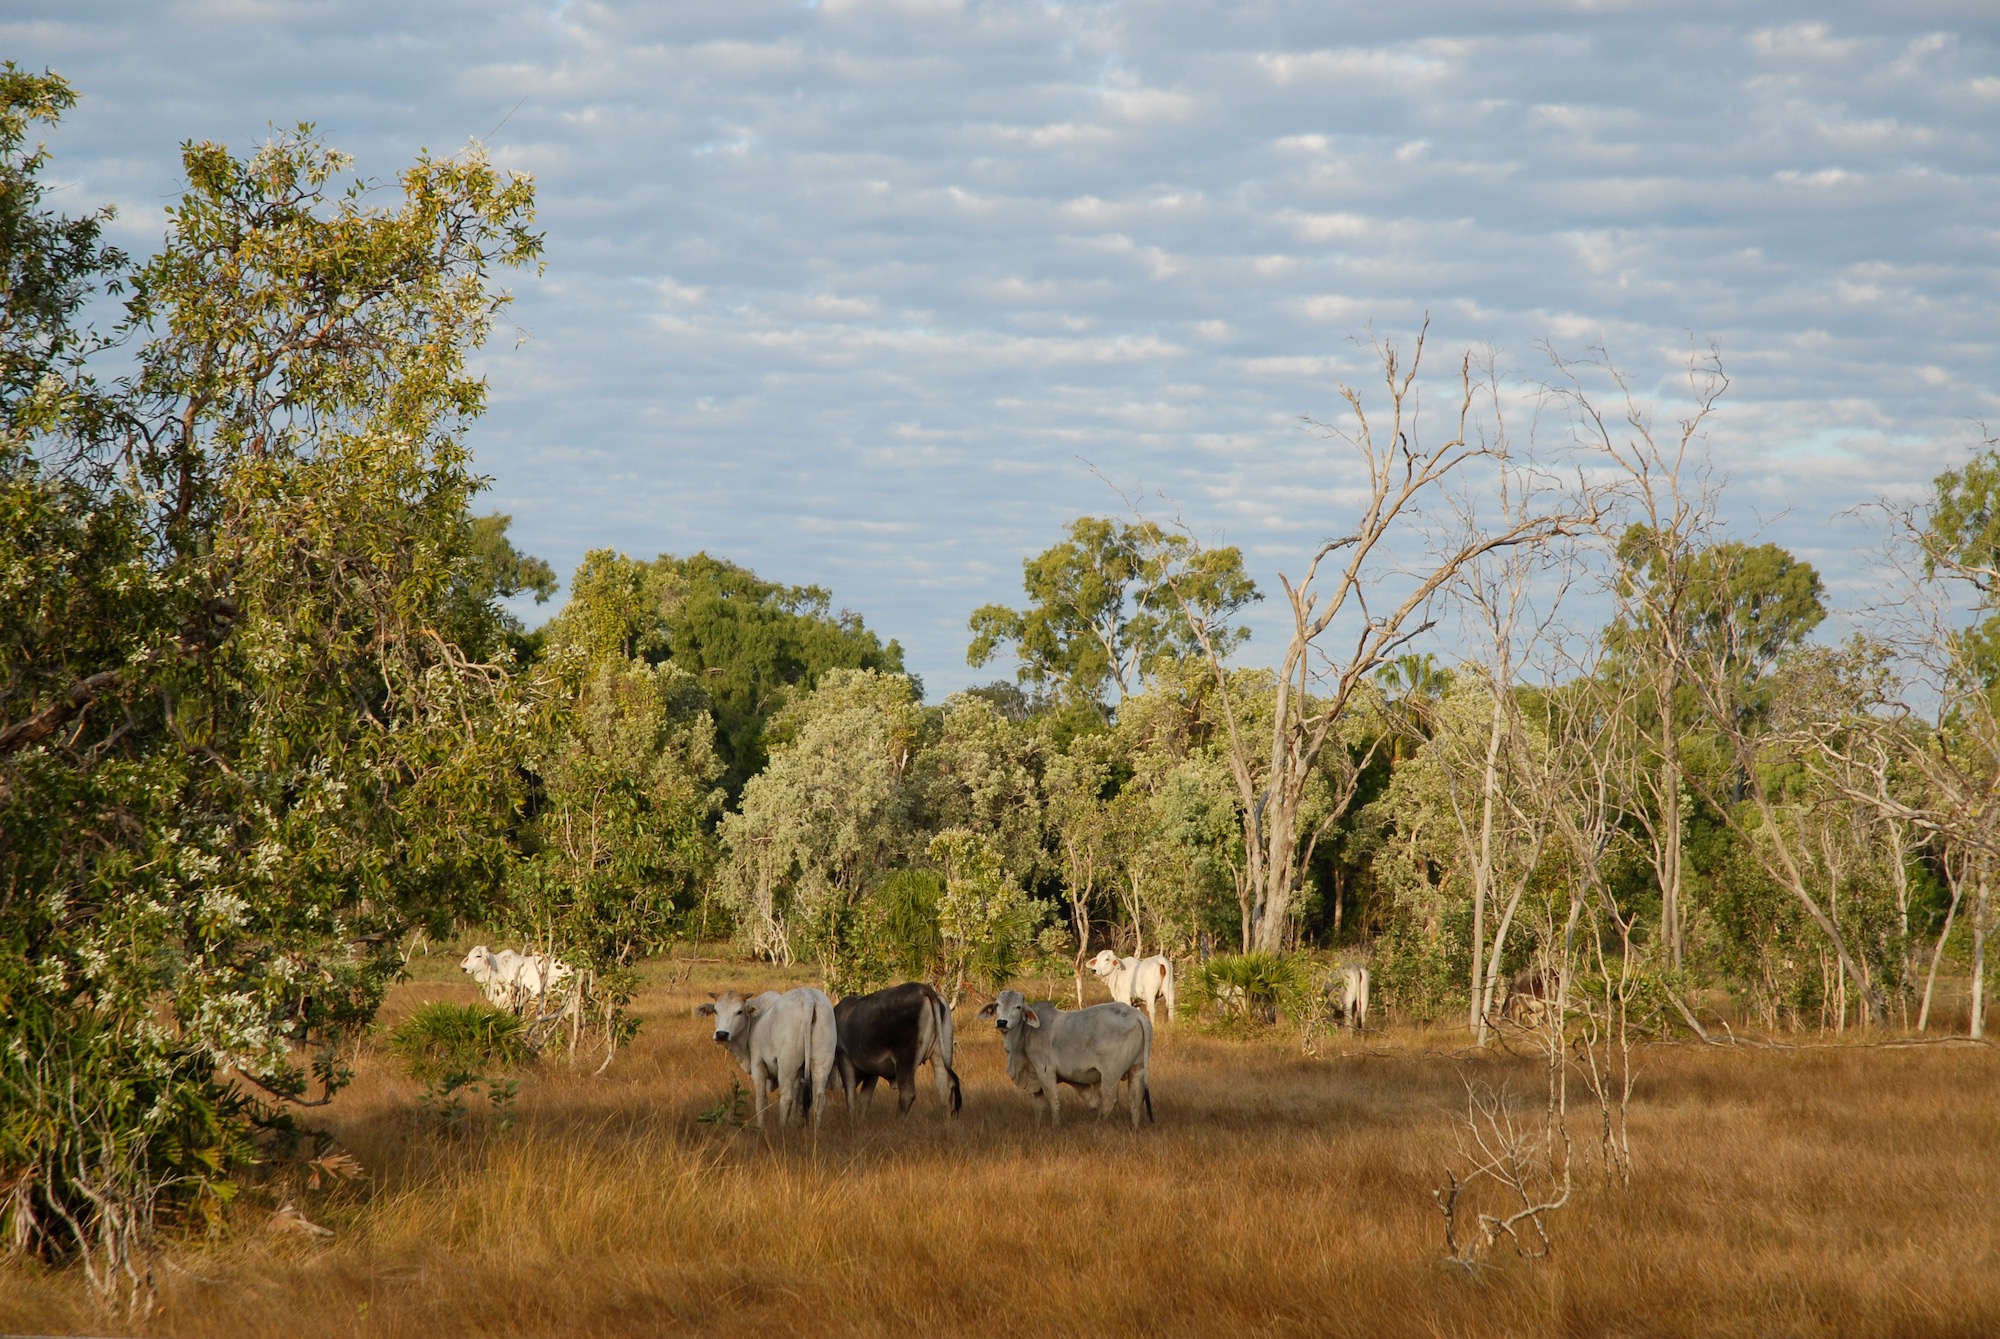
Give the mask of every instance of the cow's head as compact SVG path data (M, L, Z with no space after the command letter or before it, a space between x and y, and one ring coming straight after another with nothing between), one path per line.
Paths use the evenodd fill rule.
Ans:
M1043 1021L1035 1009L1028 1004L1020 992L1013 990L1003 990L986 1006L978 1013L977 1018L993 1018L997 1028L1003 1032L1010 1032L1020 1027L1041 1027Z
M491 976L494 970L494 956L490 948L483 944L471 948L460 963L461 969L482 983Z
M1088 964L1091 970L1100 978L1108 978L1120 967L1120 959L1112 949L1103 949Z
M719 1043L727 1043L759 1014L757 1007L738 993L731 991L711 996L711 1002L698 1006L697 1015L712 1016L715 1020L714 1039Z

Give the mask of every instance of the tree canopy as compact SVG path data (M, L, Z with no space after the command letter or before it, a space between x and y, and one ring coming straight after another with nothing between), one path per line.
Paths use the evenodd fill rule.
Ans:
M1018 681L1109 712L1139 688L1157 663L1191 654L1197 645L1188 610L1217 623L1261 597L1243 570L1240 551L1231 547L1203 548L1148 521L1126 523L1087 515L1071 522L1067 539L1024 561L1024 589L1031 599L1024 610L989 604L972 613L967 663L982 667L1011 643L1019 660ZM1216 633L1226 652L1248 640L1248 629L1237 627Z
M655 664L670 660L700 681L714 718L725 789L733 799L766 762L765 727L798 691L811 690L827 671L838 668L903 673L903 650L894 639L885 645L857 613L833 610L831 593L820 586L786 586L760 579L749 569L702 552L684 559L664 554L649 562L602 550L589 553L572 580L570 603L562 617L576 627L570 634L599 649L622 646L623 654Z
M415 162L390 191L344 177L349 162L301 126L242 158L214 143L185 146L186 193L170 209L163 249L136 270L98 242L97 216L68 220L44 212L24 128L70 104L65 84L9 69L0 85L0 226L8 230L0 551L0 1069L0 1160L29 1178L6 1210L16 1240L73 1236L84 1251L143 1229L135 1214L199 1209L226 1193L249 1118L282 1119L278 1103L322 1099L345 1081L342 1045L367 1023L400 964L399 936L489 903L497 890L514 787L506 674L475 656L497 644L499 625L468 505L479 486L463 439L486 394L466 362L506 300L492 274L536 262L531 183L495 171L477 149ZM131 368L100 387L89 360L107 342L71 324L91 296L123 289Z

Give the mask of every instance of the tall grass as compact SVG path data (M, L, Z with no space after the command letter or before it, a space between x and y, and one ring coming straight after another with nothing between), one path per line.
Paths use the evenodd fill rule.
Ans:
M301 1209L337 1234L324 1246L259 1231L274 1195L245 1195L226 1241L177 1249L160 1312L141 1333L196 1336L409 1336L739 1334L1259 1333L1366 1336L1524 1334L1958 1335L1999 1332L2000 1057L1987 1048L1736 1050L1672 1046L1647 1051L1631 1125L1638 1172L1629 1194L1591 1184L1554 1221L1555 1257L1468 1273L1441 1261L1441 1222L1432 1202L1463 1106L1463 1072L1533 1090L1534 1059L1454 1054L1461 1034L1395 1031L1303 1058L1290 1034L1230 1039L1161 1026L1151 1078L1160 1124L1140 1130L1086 1119L1038 1128L1027 1098L1006 1082L998 1035L962 1014L958 1032L966 1114L946 1122L928 1089L907 1119L881 1106L855 1125L836 1107L816 1142L800 1129L764 1136L698 1120L741 1076L689 1011L720 978L646 994L647 1028L602 1079L547 1064L523 1087L515 1129L453 1140L433 1136L414 1111L417 1087L380 1054L359 1057L360 1080L330 1109L329 1124L371 1174L367 1184L300 1199ZM13 1267L0 1271L0 1331L78 1332L95 1326L74 1279ZM731 985L784 985L737 968ZM423 983L427 996L471 988Z

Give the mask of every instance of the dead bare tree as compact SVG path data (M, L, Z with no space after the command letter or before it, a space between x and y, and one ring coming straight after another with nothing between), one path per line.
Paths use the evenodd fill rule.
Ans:
M1794 756L1844 799L1873 813L1894 836L1899 861L1915 833L1937 843L1951 896L1944 925L1930 952L1918 1013L1917 1030L1928 1028L1939 965L1961 910L1971 922L1973 948L1971 1037L1984 1037L1986 940L1992 925L1991 872L2000 856L2000 716L1987 675L1973 659L1947 592L1913 581L1887 622L1888 642L1856 645L1845 653L1848 677L1857 682L1846 693L1826 693L1791 726L1788 741Z
M1603 536L1616 556L1616 591L1626 655L1649 682L1658 731L1652 765L1636 773L1650 803L1634 806L1630 812L1647 836L1646 854L1661 896L1661 933L1673 971L1681 967L1684 936L1684 774L1680 723L1676 712L1693 638L1696 575L1692 559L1714 535L1719 487L1706 451L1707 422L1729 384L1714 349L1690 357L1686 372L1688 409L1668 433L1658 431L1652 415L1601 349L1574 361L1552 354L1558 392L1570 405L1581 437L1597 448L1622 507L1606 510ZM1592 375L1608 382L1616 407L1601 406L1586 383Z
M1635 797L1647 793L1639 774L1647 766L1635 719L1642 686L1630 676L1607 671L1604 643L1594 639L1567 669L1567 682L1551 688L1542 698L1547 740L1542 766L1532 773L1530 795L1547 810L1572 872L1570 900L1562 924L1556 925L1553 901L1545 912L1543 971L1559 977L1559 997L1574 1011L1575 1029L1568 1041L1570 1057L1598 1110L1600 1162L1605 1178L1629 1186L1632 1167L1627 1121L1634 1076L1629 1016L1645 975L1644 950L1633 940L1638 916L1619 907L1607 876L1607 861L1636 844L1627 822ZM1699 1036L1706 1033L1690 1013L1687 1020ZM1588 977L1593 983L1589 992L1576 988Z
M1476 375L1472 356L1461 359L1448 430L1441 441L1425 442L1418 410L1425 333L1420 333L1407 361L1393 343L1376 344L1383 375L1382 413L1376 415L1358 389L1339 388L1348 413L1341 424L1308 423L1329 440L1346 444L1367 475L1367 491L1351 529L1318 545L1296 581L1280 573L1292 617L1292 630L1278 665L1268 739L1256 739L1232 703L1225 657L1230 644L1190 590L1172 589L1218 686L1231 770L1241 808L1246 861L1246 949L1282 952L1310 843L1346 808L1341 801L1308 828L1300 819L1324 752L1376 669L1431 627L1432 601L1471 563L1488 553L1543 543L1584 524L1570 507L1516 516L1494 527L1456 536L1410 568L1398 565L1397 546L1424 539L1428 507L1442 507L1446 488L1478 470L1509 462L1510 450L1489 382Z
M1470 876L1473 897L1467 1026L1485 1046L1497 1005L1507 939L1527 885L1551 831L1546 806L1520 802L1548 740L1524 718L1517 682L1525 666L1564 637L1558 618L1580 568L1580 555L1567 535L1551 535L1547 542L1486 551L1465 562L1446 590L1460 612L1468 667L1476 666L1486 682L1488 720L1479 756L1453 759L1443 770L1446 794ZM1462 496L1458 501L1460 536L1479 534L1481 512L1497 511L1502 528L1536 515L1572 515L1580 522L1598 514L1598 502L1587 488L1558 489L1553 480L1501 460L1478 500ZM1432 746L1449 748L1456 735L1441 733ZM1488 369L1489 393L1499 400ZM1500 887L1503 874L1512 888Z
M1446 1184L1432 1193L1444 1221L1447 1256L1470 1268L1504 1242L1520 1255L1541 1259L1554 1251L1549 1219L1569 1203L1573 1189L1574 1160L1568 1124L1567 1001L1560 996L1529 1031L1537 1043L1543 1065L1544 1093L1538 1120L1503 1087L1465 1077L1466 1113L1456 1132L1455 1164L1446 1168Z

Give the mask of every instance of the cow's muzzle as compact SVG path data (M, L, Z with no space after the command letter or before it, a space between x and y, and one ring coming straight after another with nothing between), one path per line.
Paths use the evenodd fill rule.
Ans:
M996 1019L995 1023L997 1030L1006 1031L1008 1028L1008 1022L1003 1019Z
M719 1043L725 1043L729 1041L730 1037L730 1032L723 1030L717 1030L714 1035L714 1040Z

